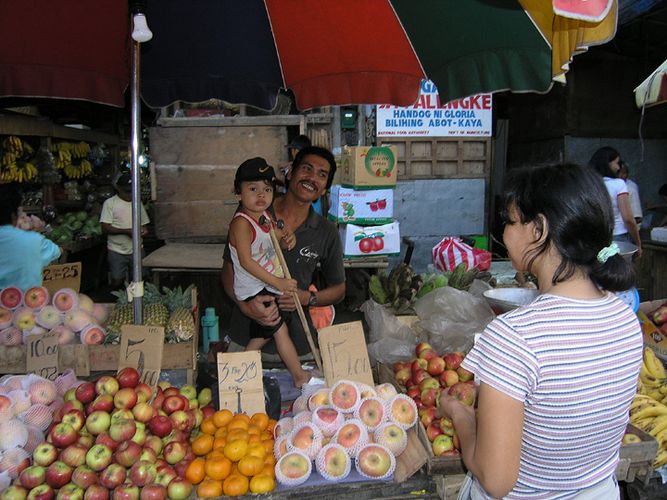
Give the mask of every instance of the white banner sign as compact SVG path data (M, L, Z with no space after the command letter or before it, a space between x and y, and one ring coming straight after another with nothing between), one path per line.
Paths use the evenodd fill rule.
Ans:
M376 136L381 137L414 136L446 137L451 136L492 136L492 94L478 94L441 104L436 87L431 81L426 80L422 82L420 95L416 104L410 107L401 107L390 105L383 105L377 106L377 125Z

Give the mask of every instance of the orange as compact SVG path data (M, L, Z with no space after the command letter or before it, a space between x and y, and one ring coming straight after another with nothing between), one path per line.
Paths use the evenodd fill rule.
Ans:
M261 430L266 430L268 426L269 422L269 418L267 414L263 413L256 413L252 415L250 421L255 425Z
M275 478L275 465L264 465L263 469L262 470L259 475L266 475L270 477Z
M264 430L260 435L260 438L263 440L273 440L274 438L272 433L268 431Z
M255 493L265 493L273 491L275 488L275 480L270 476L261 474L254 477L250 480L249 486L250 492Z
M272 440L265 440L261 442L267 454L273 454L274 445L274 441Z
M238 419L235 417L231 420L227 426L228 431L230 431L234 429L241 429L247 431L249 426L249 423L243 419Z
M200 425L200 429L202 433L207 434L213 435L216 431L216 426L212 417L208 417L204 419L203 419Z
M246 423L250 423L250 416L244 413L239 413L234 415L234 419L241 420L245 421Z
M242 429L234 429L227 433L226 439L228 442L236 440L242 440L246 441L248 440L250 436L249 436L248 432Z
M261 443L261 440L259 435L250 435L248 439L248 442L251 443Z
M205 469L206 474L212 479L218 480L222 480L229 476L231 469L232 465L230 460L225 457L220 458L214 458L206 460Z
M205 466L206 460L202 458L196 458L187 466L185 473L185 477L190 483L194 484L198 484L203 481L206 475Z
M215 438L209 434L201 434L192 441L191 446L193 453L198 456L203 456L210 452L214 447L214 442Z
M263 469L264 465L263 459L254 456L246 455L238 462L238 469L240 473L247 477L251 477L259 473Z
M248 478L241 475L231 475L223 482L223 491L224 495L231 496L238 496L245 495L248 491L249 487L249 483Z
M213 449L215 450L221 448L223 448L227 441L225 437L216 437L214 440L213 445Z
M197 497L202 498L213 498L217 497L222 496L223 492L223 486L222 481L207 479L198 485L197 490Z
M245 456L254 456L264 460L265 454L266 456L266 451L263 445L260 441L259 443L250 443Z
M221 448L217 449L215 449L206 455L206 459L222 458L226 458Z
M233 416L232 411L225 409L216 411L212 417L214 423L216 427L220 428L225 426L232 420Z
M252 435L260 435L261 429L260 431L259 427L254 424L250 423L248 427L248 433Z
M224 455L230 460L234 462L238 461L245 456L248 448L248 442L243 440L235 440L227 442L223 449Z
M273 466L276 464L276 460L272 452L271 454L267 454L264 458L264 464L267 465Z
M227 435L228 431L226 427L221 427L216 430L214 434L215 437L224 437Z
M273 431L277 423L277 420L270 418L268 422L267 429L268 430L273 433Z

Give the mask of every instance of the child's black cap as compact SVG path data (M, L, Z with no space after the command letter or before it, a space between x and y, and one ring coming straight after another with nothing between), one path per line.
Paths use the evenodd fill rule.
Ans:
M266 180L272 183L275 179L275 173L273 167L267 164L266 160L260 157L256 157L244 161L237 169L235 177L235 183L246 181Z

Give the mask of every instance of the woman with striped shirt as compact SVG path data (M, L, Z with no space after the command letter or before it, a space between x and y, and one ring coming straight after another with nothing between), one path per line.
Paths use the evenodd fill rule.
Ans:
M614 212L603 181L592 169L567 165L520 170L513 175L505 195L505 226L503 238L515 270L532 272L538 279L541 294L530 304L501 315L489 324L461 366L475 373L479 386L477 411L444 394L440 399L439 413L452 419L460 440L463 459L470 473L459 498L562 499L615 499L620 497L614 475L642 360L642 334L635 314L611 292L629 289L634 281L633 269L622 257L613 239Z

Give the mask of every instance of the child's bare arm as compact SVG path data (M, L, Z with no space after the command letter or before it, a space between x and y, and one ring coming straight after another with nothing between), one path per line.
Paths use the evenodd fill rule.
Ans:
M252 241L252 231L248 222L239 216L230 223L229 235L230 243L236 250L241 266L248 272L265 283L283 292L291 292L297 290L297 284L296 280L290 280L283 278L279 278L268 272L252 259L250 248Z
M285 228L276 230L276 235L282 249L286 250L290 250L295 247L296 243L296 238L293 232Z

